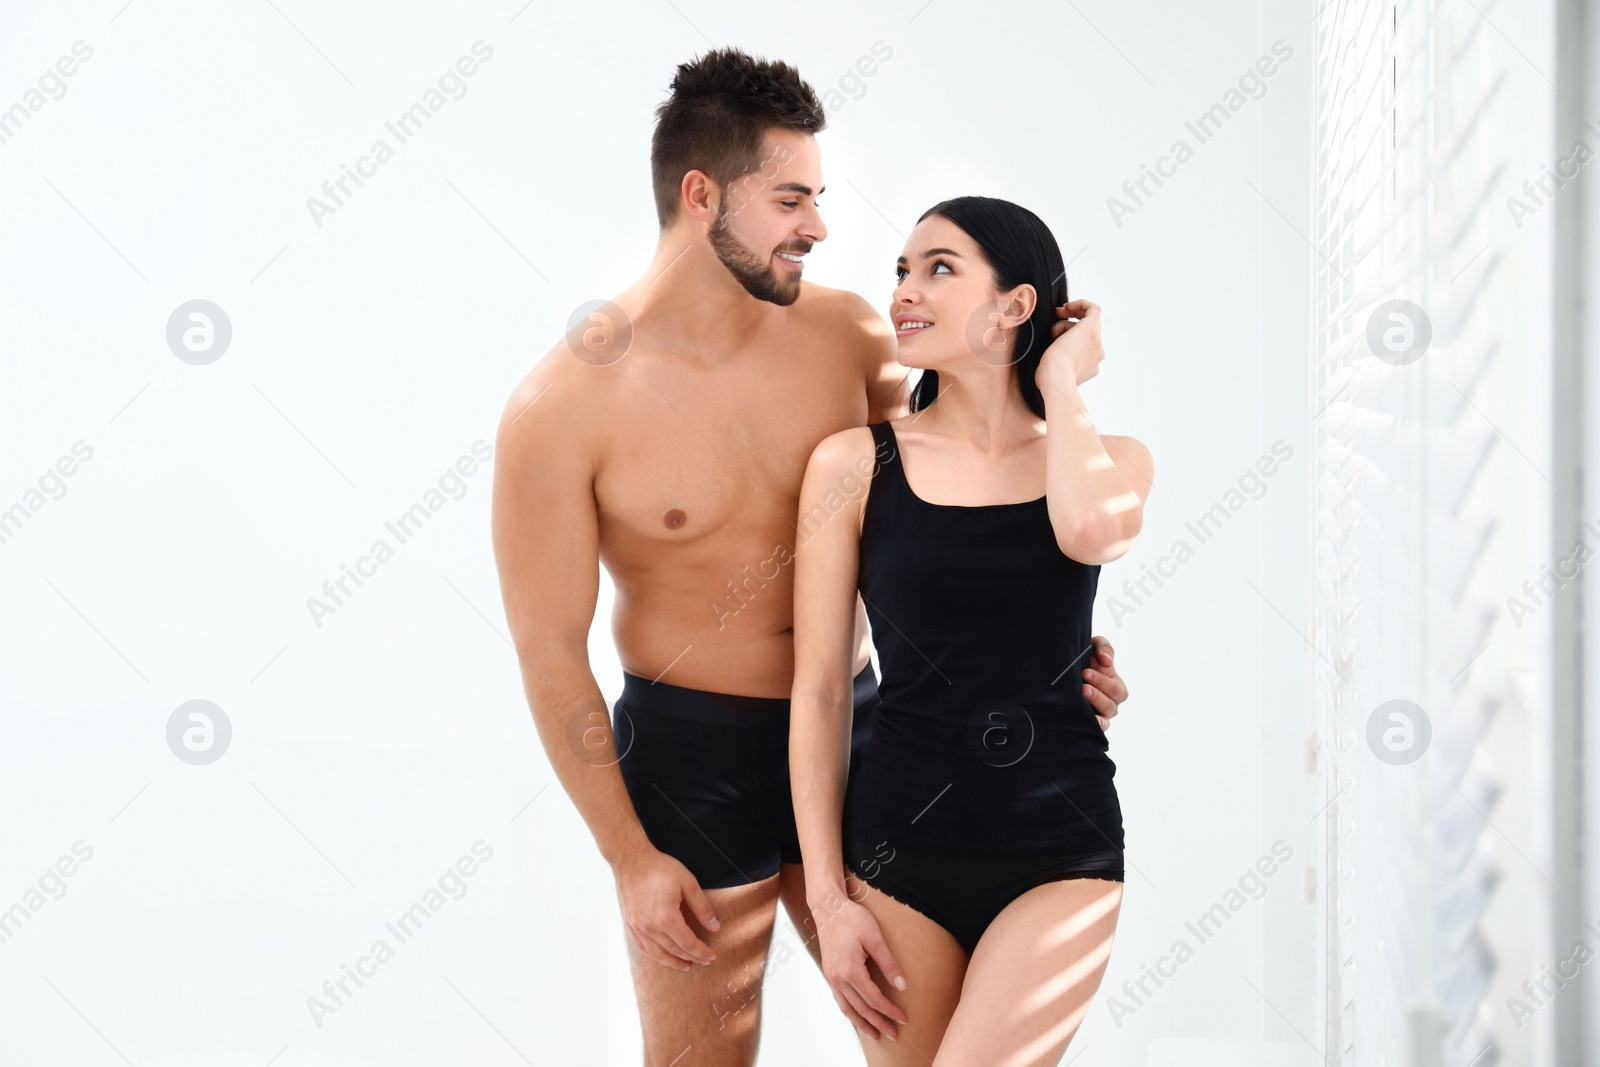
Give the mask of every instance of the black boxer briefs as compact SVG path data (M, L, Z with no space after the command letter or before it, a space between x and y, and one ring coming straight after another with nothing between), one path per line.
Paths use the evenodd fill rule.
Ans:
M725 888L763 880L779 872L780 864L802 862L790 789L788 738L790 700L716 693L659 683L624 672L624 691L612 710L613 732L622 775L637 815L653 846L683 862L704 889ZM877 680L870 662L854 680L852 753L869 737L877 702Z

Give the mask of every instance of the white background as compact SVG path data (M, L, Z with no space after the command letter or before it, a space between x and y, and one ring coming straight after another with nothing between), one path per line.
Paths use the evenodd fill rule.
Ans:
M646 268L656 236L647 162L652 116L677 63L722 43L794 63L818 90L845 93L822 137L828 239L808 258L807 277L886 303L903 233L936 200L972 192L1017 200L1047 220L1070 261L1071 291L1105 306L1107 362L1085 395L1100 430L1144 439L1159 470L1138 546L1102 572L1096 631L1111 636L1133 695L1111 732L1128 838L1128 892L1107 977L1067 1059L1086 1065L1225 1061L1318 1062L1314 1018L1310 650L1305 641L1309 584L1310 7L1290 3L982 4L967 0L781 5L712 2L403 4L105 2L3 5L0 108L10 107L80 39L94 54L0 150L0 510L17 503L80 438L94 454L0 549L0 908L10 908L80 838L94 853L0 950L0 1065L637 1064L638 1032L611 878L537 743L508 640L489 543L487 466L321 627L306 606L494 426L510 389L584 301L613 295ZM768 978L763 1064L858 1063L854 1037L784 919L791 958ZM319 1028L306 1005L479 839L495 850L466 888ZM479 39L495 51L454 99L319 228L306 203L358 156ZM1295 858L1120 1027L1107 1000L1153 963L1281 837ZM1160 557L1281 437L1296 455L1136 614L1114 621L1108 599ZM207 367L180 362L166 344L167 317L192 298L217 302L232 320L232 346ZM214 700L232 721L231 748L209 767L182 763L166 746L168 717L191 699ZM1201 145L1185 129L1282 38L1295 53L1214 138ZM1106 204L1182 136L1196 156L1119 227ZM609 699L620 690L605 583L591 643L595 675ZM878 40L893 50L871 77L840 84Z

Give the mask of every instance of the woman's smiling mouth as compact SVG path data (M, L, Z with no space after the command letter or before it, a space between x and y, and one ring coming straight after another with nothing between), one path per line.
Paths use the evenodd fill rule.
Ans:
M921 331L932 327L934 323L919 316L907 315L896 317L896 337L902 339Z

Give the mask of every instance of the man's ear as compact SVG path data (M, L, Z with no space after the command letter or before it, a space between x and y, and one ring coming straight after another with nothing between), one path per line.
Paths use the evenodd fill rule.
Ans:
M709 226L715 222L720 201L721 191L716 182L703 171L692 169L685 173L680 186L681 208L694 220Z
M1037 296L1035 288L1030 284L1024 283L1008 291L998 294L995 305L999 310L999 316L995 321L996 326L1007 328L1017 327L1031 318L1037 306Z

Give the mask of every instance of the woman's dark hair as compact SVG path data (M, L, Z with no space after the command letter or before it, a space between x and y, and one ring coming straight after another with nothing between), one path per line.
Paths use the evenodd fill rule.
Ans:
M1058 320L1055 309L1069 300L1065 268L1059 246L1047 226L1032 212L1007 200L969 195L941 202L924 212L917 222L935 214L951 221L974 240L991 266L994 286L1004 291L1025 283L1033 285L1038 299L1030 319L1017 328L1011 355L1024 401L1037 417L1045 417L1043 398L1034 378L1043 352L1054 341L1053 326ZM911 412L928 408L938 397L938 372L924 369L910 397Z

